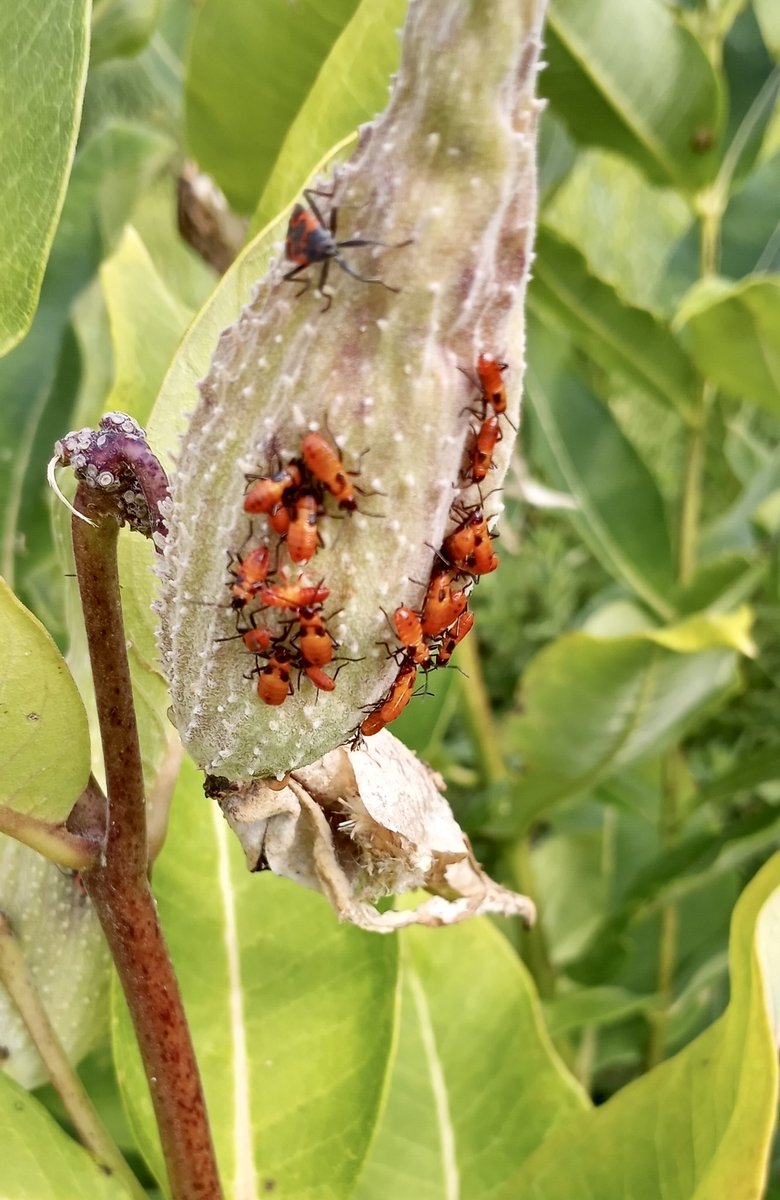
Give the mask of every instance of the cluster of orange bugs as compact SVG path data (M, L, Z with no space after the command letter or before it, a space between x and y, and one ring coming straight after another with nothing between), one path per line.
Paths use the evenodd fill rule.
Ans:
M269 476L250 476L242 507L250 517L264 516L280 541L273 567L271 547L262 544L243 555L230 555L228 564L230 605L238 615L236 636L255 657L255 666L250 675L257 677L257 694L266 704L280 706L293 691L293 672L298 671L298 683L303 675L320 691L334 691L339 670L349 659L336 658L337 642L330 632L322 608L331 593L325 583L309 584L301 573L291 580L288 566L278 567L282 544L292 564L308 564L322 543L320 526L329 496L340 511L349 514L357 509L356 493L365 494L354 482L355 473L346 470L340 452L326 436L312 430L303 437L300 455ZM265 621L271 612L277 615L276 632ZM332 676L325 668L338 664Z
M457 646L474 627L474 614L468 608L469 589L478 578L494 571L500 563L493 547L493 538L480 502L469 506L456 501L450 515L457 523L436 554L436 562L420 612L400 605L388 619L400 645L398 651L399 671L387 694L370 710L354 735L353 744L362 737L375 734L399 717L415 694L418 668L424 672L448 665ZM472 428L466 463L461 473L461 485L482 484L492 467L494 449L501 438L500 417L506 417L507 400L503 377L507 365L483 354L478 358L476 379L467 371L463 372L479 389L478 408L467 410L478 418L478 425Z

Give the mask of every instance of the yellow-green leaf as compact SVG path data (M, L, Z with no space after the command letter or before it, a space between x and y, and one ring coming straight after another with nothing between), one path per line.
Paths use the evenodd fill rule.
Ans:
M75 148L86 76L89 35L89 0L21 0L0 7L0 212L3 216L0 237L0 354L6 353L25 335L35 312L47 259L63 203Z
M5 582L0 579L0 661L3 665L0 681L0 803L43 820L58 821L66 817L87 781L90 769L88 728L84 707L65 663L52 639L38 620L21 605Z

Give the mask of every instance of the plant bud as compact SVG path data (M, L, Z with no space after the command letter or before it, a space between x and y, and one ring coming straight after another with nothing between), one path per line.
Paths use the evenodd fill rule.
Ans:
M285 775L351 739L372 709L386 700L407 656L386 616L402 605L420 614L439 548L479 504L493 524L518 422L524 359L523 300L532 247L536 194L534 158L539 103L533 97L540 35L541 3L488 0L475 7L454 0L413 0L404 33L401 66L387 112L363 130L355 157L313 199L326 225L295 211L288 241L294 259L281 261L257 286L253 299L219 341L171 481L170 532L162 559L161 650L172 693L172 714L189 754L209 773L233 780ZM248 516L243 507L248 475L263 479L301 462L308 487L319 497L316 547L311 557L291 561L293 541L272 531L270 509ZM335 650L325 665L301 658L296 609L278 606L263 592L244 605L234 589L248 553L269 545L271 586L328 589L320 609ZM484 438L494 443L479 467L474 446L482 424L495 409L475 376L480 355L505 390L506 407ZM338 491L304 459L304 439L314 431L342 457L344 477ZM290 658L276 664L272 645L255 661L238 632L252 621L271 630ZM325 259L303 264L328 244L330 303L313 286L299 295L301 281L317 282ZM478 573L498 565L487 539ZM327 243L335 212L338 249ZM261 676L267 683L267 700L256 691ZM458 587L472 586L468 571ZM291 282L282 277L302 265Z

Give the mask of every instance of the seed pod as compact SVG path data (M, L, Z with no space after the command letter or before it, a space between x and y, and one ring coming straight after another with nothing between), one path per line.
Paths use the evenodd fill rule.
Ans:
M391 685L398 665L377 642L392 640L383 613L404 605L420 613L434 566L434 550L459 522L449 514L455 500L465 507L480 503L479 490L462 475L463 460L473 440L475 388L459 367L474 377L480 359L508 365L500 374L507 402L484 509L491 526L501 506L499 491L518 425L524 349L523 298L531 254L535 201L535 134L539 106L533 95L542 6L534 0L484 0L477 11L457 0L416 0L409 8L399 72L387 112L362 130L358 152L323 189L335 194L314 199L326 219L337 204L339 241L369 240L397 247L411 237L414 246L392 249L354 245L344 255L360 276L381 279L388 287L373 286L336 269L329 274L333 298L327 313L313 286L302 295L282 277L290 265L282 260L257 286L253 299L219 341L172 478L171 528L163 564L161 652L171 687L173 716L188 751L205 770L234 780L285 774L345 742ZM247 474L266 477L301 457L304 438L315 431L340 451L351 488L349 509L340 512L337 496L324 488L323 545L303 567L303 585L328 587L333 635L349 658L332 692L321 693L307 677L276 711L257 701L240 642L218 642L236 628L225 606L225 551L242 554L267 537L276 544L265 518L256 518L249 546L243 502ZM268 619L280 631L290 614L275 609Z

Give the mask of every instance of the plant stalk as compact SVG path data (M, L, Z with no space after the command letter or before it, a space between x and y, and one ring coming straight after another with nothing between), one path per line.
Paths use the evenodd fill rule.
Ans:
M502 753L482 670L476 638L472 636L461 643L458 649L459 662L467 678L462 690L467 717L478 756L481 775L485 785L509 784L511 777ZM555 972L549 957L541 925L538 920L529 930L524 925L519 932L520 944L524 960L534 979L540 995L547 998L554 994ZM532 868L529 838L526 834L513 846L512 867L518 890L526 895L534 896L535 889Z
M223 1200L197 1065L176 978L163 938L148 880L146 817L142 769L121 609L117 567L118 521L109 508L110 500L80 484L74 506L95 524L72 520L74 551L96 697L106 773L108 812L103 863L84 873L84 882L102 925L131 1014L150 1089L174 1200Z

